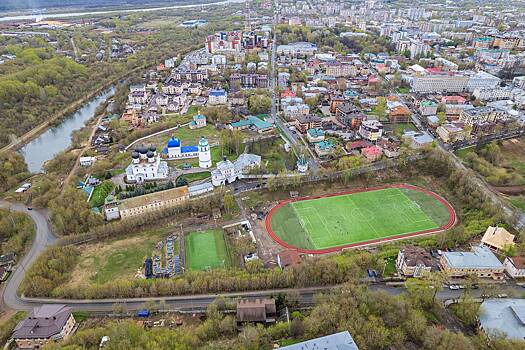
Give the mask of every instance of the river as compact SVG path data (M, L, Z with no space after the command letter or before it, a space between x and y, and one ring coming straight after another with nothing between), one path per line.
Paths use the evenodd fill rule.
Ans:
M79 12L51 13L47 14L15 15L9 16L11 15L0 17L0 22L27 21L32 20L37 21L48 19L56 19L76 17L98 15L114 14L158 11L202 7L218 5L225 5L231 3L241 3L246 0L226 0L218 2L200 4L178 5L160 7L144 8L109 10L91 11Z
M85 104L73 114L67 117L58 125L49 129L20 149L19 152L23 155L28 166L29 171L33 173L38 173L42 171L43 164L47 161L53 159L55 155L62 151L67 149L71 144L71 136L73 131L81 129L85 124L89 120L93 117L97 108L110 96L114 93L115 88L111 87Z

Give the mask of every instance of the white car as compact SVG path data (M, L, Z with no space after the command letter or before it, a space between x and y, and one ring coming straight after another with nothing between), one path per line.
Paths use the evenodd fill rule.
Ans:
M461 288L457 285L450 285L449 288L451 290L458 290Z

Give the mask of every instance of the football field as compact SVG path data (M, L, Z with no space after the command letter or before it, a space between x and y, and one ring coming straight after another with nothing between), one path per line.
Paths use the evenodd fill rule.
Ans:
M207 231L193 232L187 235L185 239L185 245L186 267L187 270L207 270L217 268L229 267L229 258L227 252L225 239L222 230L209 230Z
M430 193L411 186L398 186L354 193L293 201L281 205L269 215L267 226L278 239L290 246L306 250L321 250L329 248L339 247L402 235L438 230L451 222L451 207L441 202Z

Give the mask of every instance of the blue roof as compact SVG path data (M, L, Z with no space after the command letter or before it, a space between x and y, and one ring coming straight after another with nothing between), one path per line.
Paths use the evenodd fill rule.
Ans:
M279 348L283 350L296 350L319 349L347 350L358 350L358 348L352 337L348 331L345 331L318 338L295 344Z
M484 246L473 247L473 252L444 252L443 255L447 261L448 265L452 268L503 268L503 265L490 249Z
M182 146L181 149L181 153L187 153L194 152L198 152L198 146Z
M320 137L325 135L324 130L323 130L316 128L311 128L313 129L308 129L308 134L313 137Z
M179 139L177 138L172 137L168 142L167 147L168 145L168 148L176 147L180 147L181 144Z
M192 118L196 120L199 119L206 119L206 117L204 115L200 114L196 115Z
M212 96L222 96L226 94L225 90L210 90L209 95Z

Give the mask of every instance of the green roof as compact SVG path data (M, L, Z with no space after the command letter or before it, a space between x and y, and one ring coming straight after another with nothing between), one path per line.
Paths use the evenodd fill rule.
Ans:
M231 123L231 126L234 127L254 126L258 129L265 129L270 128L273 126L272 124L258 118L259 117L252 116L248 116L247 119L244 119L237 122Z

